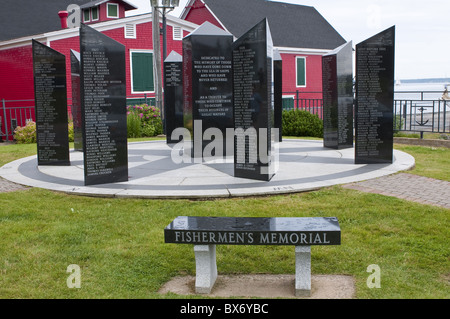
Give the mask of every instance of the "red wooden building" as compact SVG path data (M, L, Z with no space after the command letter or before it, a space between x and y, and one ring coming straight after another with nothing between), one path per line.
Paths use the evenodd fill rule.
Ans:
M62 28L58 12L66 9L68 5L77 0L54 0L51 12L47 18L53 19L55 23L51 26L46 26L46 32L32 34L33 28L29 28L30 35L11 39L3 40L4 34L0 35L0 123L3 140L7 132L10 137L15 127L25 125L27 119L34 119L34 93L33 64L31 40L34 39L45 44L66 56L67 84L69 110L72 92L71 84L70 49L80 52L79 33L79 28ZM81 5L81 22L85 23L126 46L127 96L128 104L143 103L146 99L151 104L155 94L153 72L152 13L126 17L125 12L136 8L126 1L118 0L97 0ZM167 20L167 50L182 53L182 38L199 26L190 22L168 15ZM71 12L67 18L71 20Z
M0 12L0 19L3 23L0 32L0 138L5 139L5 135L12 136L13 127L25 125L27 119L34 119L34 88L31 40L35 39L60 52L66 56L69 108L71 96L70 50L79 51L79 28L63 28L57 12L66 10L72 3L80 6L80 20L126 46L127 96L129 104L142 103L146 97L150 103L155 94L153 74L152 13L126 17L125 12L136 9L130 0L98 0L85 3L87 0L48 0L44 1L22 0L29 3L28 9L18 10L14 0L6 0ZM323 17L312 7L261 0L191 0L184 9L180 19L167 14L167 52L175 51L182 54L182 39L206 20L228 31L237 38L264 18L268 18L275 47L279 50L283 59L283 92L284 104L288 107L299 106L308 108L308 105L295 104L300 100L313 105L313 112L321 111L322 83L321 56L346 42ZM69 12L68 20L72 21L76 12Z
M279 50L283 61L283 105L289 108L297 105L297 101L301 100L303 104L297 106L307 108L309 103L313 108L321 108L322 90L322 56L346 42L338 33L314 7L261 0L190 0L182 13L181 18L196 24L201 24L206 21L226 30L238 38L256 24L266 17L270 27L274 44L274 48Z

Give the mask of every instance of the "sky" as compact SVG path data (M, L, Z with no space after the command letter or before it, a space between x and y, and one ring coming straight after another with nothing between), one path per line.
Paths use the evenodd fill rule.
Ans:
M396 26L396 44L395 79L450 78L450 6L447 1L437 0L338 0L286 0L282 1L272 0L279 2L285 2L315 7L334 28L348 41L353 41L353 46L394 25ZM133 14L140 14L150 11L150 0L127 0L140 8L129 13ZM178 17L188 0L180 0L180 8L170 13Z

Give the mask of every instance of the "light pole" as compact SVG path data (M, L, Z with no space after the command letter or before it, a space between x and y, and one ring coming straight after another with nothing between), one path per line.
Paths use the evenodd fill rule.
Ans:
M162 61L166 58L167 54L166 27L166 14L173 10L179 6L179 0L150 0L152 8L152 26L153 30L152 34L154 55L153 64L155 72L155 102L156 106L161 112L161 116L163 123L163 129L165 134L165 115L162 94L162 86L163 81L162 76ZM161 60L160 41L159 12L161 12L163 19L163 26L162 30L163 36L163 57Z

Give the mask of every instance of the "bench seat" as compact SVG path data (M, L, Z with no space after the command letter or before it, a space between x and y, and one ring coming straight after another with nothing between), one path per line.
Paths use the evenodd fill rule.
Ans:
M341 245L341 232L337 218L333 217L275 217L271 218L245 217L195 217L179 216L168 225L164 231L166 243L179 244L194 244L196 263L196 293L210 293L217 278L216 251L216 245L286 245L295 246L296 264L296 296L309 296L311 292L311 245Z

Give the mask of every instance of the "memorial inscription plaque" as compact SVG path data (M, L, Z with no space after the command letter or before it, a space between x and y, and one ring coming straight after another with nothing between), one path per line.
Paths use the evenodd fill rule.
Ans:
M282 115L283 109L282 104L282 85L283 81L282 74L282 58L277 48L274 51L273 63L274 67L273 66L274 78L274 128L278 128L279 132L279 142L282 142Z
M233 46L233 89L235 130L234 175L238 177L268 181L275 175L275 164L272 157L276 134L272 131L274 106L273 101L273 44L267 19L264 19L235 42Z
M173 50L167 57L164 62L165 76L164 90L165 112L166 140L168 144L180 142L181 138L179 137L172 138L172 132L176 129L184 126L183 119L183 75L182 56Z
M165 228L165 243L205 245L283 245L305 246L316 245L340 245L341 241L341 232L338 220L334 217L275 218L215 217L195 217L179 216Z
M183 40L183 64L184 98L183 102L184 122L184 127L190 131L193 138L193 157L202 159L205 147L212 143L215 145L215 151L226 156L227 142L226 128L234 128L233 115L232 90L232 50L233 36L229 33L206 21ZM219 130L214 137L214 141L205 136L205 131L212 132L209 128ZM228 136L232 143L233 136Z
M81 64L81 89L83 138L85 185L92 185L128 181L127 137L126 100L125 47L107 36L89 27L82 24L80 30Z
M68 130L67 95L66 76L66 60L64 55L56 51L37 41L32 40L33 57L35 100L37 151L38 165L49 165L70 166Z
M395 26L394 26L360 43L356 47L356 98L355 115L356 119L355 140L355 164L393 163L393 114L394 92L394 68L395 46Z
M327 54L322 57L323 91L324 140L324 147L336 149L353 148L353 75L352 52L352 42L348 42Z
M82 119L80 89L80 71L81 67L80 60L80 53L71 49L71 72L72 94L72 105L71 109L73 122L74 140L74 147L75 151L83 151L83 144L82 123Z

